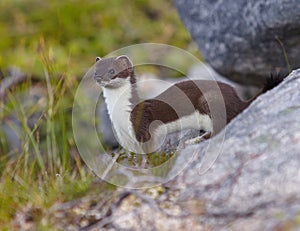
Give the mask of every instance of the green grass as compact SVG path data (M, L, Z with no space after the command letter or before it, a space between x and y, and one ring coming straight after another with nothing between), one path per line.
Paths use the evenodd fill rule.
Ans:
M9 119L11 115L19 120L22 133L20 138L22 150L15 153L11 151L8 144L2 128L0 126L0 227L4 230L18 229L12 223L18 211L23 211L25 207L38 208L33 216L33 220L41 230L53 230L53 227L43 226L40 221L48 209L56 203L68 201L92 193L91 186L95 178L82 161L77 150L72 133L72 108L75 91L82 76L93 63L95 56L103 56L112 51L132 44L145 42L162 43L177 46L198 55L187 32L180 21L171 0L165 1L148 1L142 0L130 1L60 0L47 1L31 0L1 0L0 5L0 69L4 75L8 73L6 69L12 66L17 66L34 80L29 80L16 86L8 93L5 100L0 101L0 120L8 122L13 127ZM149 159L149 166L156 166L165 161L169 156L154 154ZM40 93L37 101L30 101L30 92L35 90ZM110 184L102 183L98 185L102 191L114 189ZM29 127L28 122L38 112L34 125ZM128 157L127 162L133 161Z
M39 208L42 215L51 205L58 201L67 201L84 194L86 192L94 178L92 174L85 168L76 150L72 136L71 123L71 119L72 97L69 92L77 84L73 79L71 83L65 75L63 75L57 79L52 72L50 67L45 67L45 79L38 82L45 91L40 100L45 102L44 107L39 108L41 114L35 122L33 128L29 127L28 120L32 114L37 113L35 105L27 105L26 100L26 92L35 87L29 82L17 86L12 92L8 93L6 102L3 106L3 113L1 113L1 120L5 120L8 115L13 115L19 119L22 132L20 139L22 143L22 151L11 156L9 153L5 153L6 149L1 150L0 201L0 227L7 226L10 231L11 227L9 222L13 219L16 212L29 205L34 208ZM42 217L37 216L37 221Z
M171 0L165 1L151 1L139 0L127 2L116 0L108 2L91 0L87 1L79 0L68 0L62 1L58 0L48 1L31 0L17 1L3 0L0 4L0 32L1 36L0 45L0 66L18 65L28 73L39 74L44 70L40 58L37 54L43 45L48 47L49 61L55 62L55 67L58 72L66 72L77 75L88 66L92 64L95 56L103 56L115 50L132 44L148 42L171 44L186 49L190 48L190 38L179 19Z

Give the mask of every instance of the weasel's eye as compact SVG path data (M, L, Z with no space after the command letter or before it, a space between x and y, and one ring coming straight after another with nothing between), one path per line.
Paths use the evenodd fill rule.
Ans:
M107 72L111 75L113 75L115 72L115 70L113 69L111 69Z

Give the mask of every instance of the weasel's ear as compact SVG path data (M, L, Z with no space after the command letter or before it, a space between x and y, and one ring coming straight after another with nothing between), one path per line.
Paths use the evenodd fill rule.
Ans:
M100 61L102 59L100 57L96 57L96 62Z
M127 67L128 68L133 68L133 64L129 57L125 55L120 55L122 56L119 56L115 59L122 62L121 63Z

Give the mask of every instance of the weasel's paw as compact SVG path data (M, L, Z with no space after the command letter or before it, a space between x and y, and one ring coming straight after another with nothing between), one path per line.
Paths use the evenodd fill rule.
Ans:
M185 141L185 145L194 145L199 143L205 140L210 138L211 137L211 133L209 132L207 132L202 135L189 140Z

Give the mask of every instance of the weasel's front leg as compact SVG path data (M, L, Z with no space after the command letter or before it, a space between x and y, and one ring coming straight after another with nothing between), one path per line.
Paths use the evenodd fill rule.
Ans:
M192 145L197 144L201 142L210 138L211 138L212 134L211 132L205 132L205 133L199 136L192 139L188 140L183 143L186 145Z

